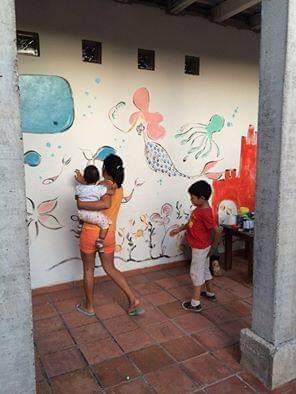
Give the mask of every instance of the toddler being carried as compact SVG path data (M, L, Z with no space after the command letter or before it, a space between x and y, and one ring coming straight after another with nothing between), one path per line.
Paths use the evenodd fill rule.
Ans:
M98 201L107 193L111 195L113 194L112 188L108 188L106 184L102 183L99 183L100 175L97 167L93 165L90 165L85 168L83 177L85 183L79 183L76 187L75 194L75 198L85 202L91 202ZM96 242L96 245L99 251L103 248L103 242L107 234L109 227L111 223L109 219L102 212L98 211L78 210L78 216L79 220L88 223L94 224L100 227L99 237Z

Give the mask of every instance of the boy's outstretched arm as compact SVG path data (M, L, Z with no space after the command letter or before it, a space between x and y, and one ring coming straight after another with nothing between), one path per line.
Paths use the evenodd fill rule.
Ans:
M181 232L187 230L188 224L188 223L184 225L172 230L170 233L171 238L172 237L175 236Z

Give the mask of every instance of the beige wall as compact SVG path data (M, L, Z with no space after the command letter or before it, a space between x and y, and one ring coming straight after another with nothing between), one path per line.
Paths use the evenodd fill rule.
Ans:
M79 256L77 241L71 231L75 226L70 217L75 213L72 175L75 168L83 168L86 163L80 148L87 148L94 152L99 146L108 145L115 147L125 163L126 173L125 194L129 193L136 178L146 183L137 189L131 201L123 206L120 213L119 226L132 233L143 230L143 236L133 236L135 262L117 261L120 268L125 270L180 259L178 245L175 240L165 237L165 253L171 257L150 262L148 244L149 234L140 218L145 213L148 218L155 212L159 212L163 203L170 203L174 209L169 226L182 221L177 219L176 202L181 201L187 210L189 203L186 191L192 180L181 178L172 179L155 173L148 167L144 154L144 139L134 130L127 134L119 133L108 118L108 110L122 100L128 104L119 114L116 124L127 128L129 115L137 110L132 102L133 93L140 87L146 87L150 93L150 112L160 112L164 117L162 124L167 132L164 138L158 141L167 151L178 169L187 174L199 174L206 162L216 159L214 149L207 158L191 159L182 163L187 147L180 145L174 136L180 127L187 123L198 123L207 124L213 113L225 117L225 125L221 132L215 134L215 140L220 147L222 159L215 168L216 172L229 168L238 168L241 136L247 133L248 124L257 124L259 36L251 32L221 27L201 18L168 16L162 10L134 5L129 6L106 0L69 1L65 0L55 1L17 0L17 29L39 32L41 57L19 55L19 74L33 74L56 75L63 77L69 82L73 91L75 110L75 119L71 128L65 133L50 135L24 134L25 150L35 149L42 154L42 163L37 167L26 167L27 194L37 205L43 201L58 198L58 205L53 212L64 228L57 230L49 230L41 226L37 238L31 228L31 267L33 288L81 278L81 262L75 259L51 270L47 269L63 260ZM103 47L103 65L81 62L81 39L101 40ZM152 72L137 70L137 48L155 49L156 53L156 70ZM197 77L183 74L185 54L201 56L201 75ZM43 185L41 180L59 173L62 157L71 156L71 161L58 180L50 185ZM165 228L155 224L156 231L154 255L159 255ZM127 245L117 256L127 261ZM130 219L136 219L134 227L130 228ZM102 81L98 84L94 81L98 77ZM239 111L232 117L237 106Z

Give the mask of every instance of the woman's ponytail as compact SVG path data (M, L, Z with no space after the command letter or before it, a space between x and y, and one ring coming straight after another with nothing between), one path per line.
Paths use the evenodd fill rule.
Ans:
M105 172L112 178L119 188L121 187L124 180L124 169L122 160L119 156L112 154L108 156L104 160L103 164Z

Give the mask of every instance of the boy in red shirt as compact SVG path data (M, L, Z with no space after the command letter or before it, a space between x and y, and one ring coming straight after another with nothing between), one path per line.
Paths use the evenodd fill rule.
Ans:
M216 301L216 297L211 288L210 281L212 278L209 268L209 257L213 249L217 248L220 237L217 227L215 224L213 213L208 201L212 192L211 187L206 181L199 181L190 186L188 191L190 195L191 203L196 207L192 213L189 222L185 225L173 230L169 235L174 236L181 232L186 230L186 235L189 246L192 248L192 257L190 273L194 288L193 297L191 301L186 301L182 303L182 307L187 310L199 313L202 309L200 299L201 295L213 301ZM201 292L201 288L205 283L206 291ZM212 235L214 232L214 241L212 242Z

